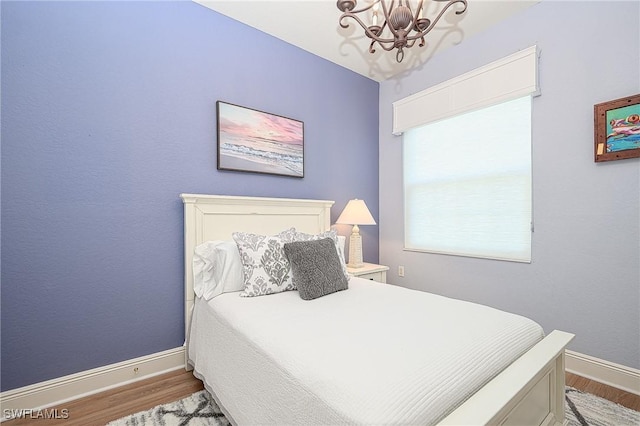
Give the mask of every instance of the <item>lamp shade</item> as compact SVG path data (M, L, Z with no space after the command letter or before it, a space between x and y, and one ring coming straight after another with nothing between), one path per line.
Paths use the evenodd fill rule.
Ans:
M376 225L375 221L363 200L355 199L350 200L340 215L336 222L338 224L363 225Z
M375 225L376 223L363 200L354 199L349 201L336 222L338 224L346 224L353 225L353 227L349 242L349 261L348 266L355 268L359 268L364 266L362 248L362 237L359 232L359 225Z

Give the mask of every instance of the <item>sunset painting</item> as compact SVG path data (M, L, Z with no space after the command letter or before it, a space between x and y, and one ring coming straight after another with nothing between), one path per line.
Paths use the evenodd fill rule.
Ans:
M217 105L218 133L218 169L261 173L300 177L304 177L304 141L303 122L219 101Z

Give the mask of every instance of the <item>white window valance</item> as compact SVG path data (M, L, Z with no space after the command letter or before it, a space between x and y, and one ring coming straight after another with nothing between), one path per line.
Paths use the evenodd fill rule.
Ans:
M538 61L539 51L535 45L420 92L393 103L393 134L398 135L409 129L474 110L528 95L537 96L540 92L538 81Z

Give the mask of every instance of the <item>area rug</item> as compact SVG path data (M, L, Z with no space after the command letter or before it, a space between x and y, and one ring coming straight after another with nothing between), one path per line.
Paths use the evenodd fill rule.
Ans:
M640 413L591 394L580 391L571 387L567 387L565 391L565 411L569 426L631 426L640 425Z
M157 406L147 411L143 411L111 422L106 426L206 426L226 426L230 424L206 389L193 394L190 396L175 402Z
M106 426L227 426L229 423L207 391L203 390L181 400L171 403L157 406L148 411L140 412L111 422ZM568 387L566 389L565 406L568 426L635 426L640 425L640 412L634 411L591 394Z

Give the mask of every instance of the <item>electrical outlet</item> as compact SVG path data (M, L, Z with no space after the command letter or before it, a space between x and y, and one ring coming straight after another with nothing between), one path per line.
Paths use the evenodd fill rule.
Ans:
M405 272L404 267L405 266L398 266L398 276L400 277L404 277Z

